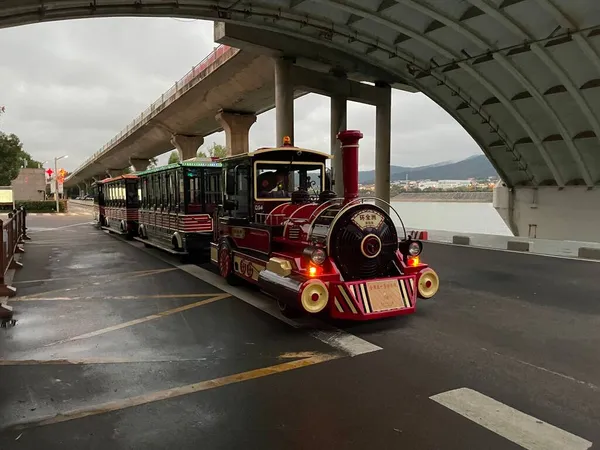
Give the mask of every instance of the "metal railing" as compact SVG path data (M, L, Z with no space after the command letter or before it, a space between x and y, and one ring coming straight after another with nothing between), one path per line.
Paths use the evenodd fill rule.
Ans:
M108 150L121 142L158 114L158 113L178 99L182 95L193 87L199 82L208 76L217 68L237 54L241 50L224 45L220 45L177 82L157 100L138 116L124 129L116 136L103 146L100 150L96 152L66 178L67 180L76 174Z
M16 289L6 284L5 281L6 272L10 269L17 269L23 266L15 260L15 254L23 252L23 249L18 245L29 239L26 233L26 211L22 208L19 210L14 210L6 221L0 220L0 229L2 232L0 235L0 296L6 296L13 297L16 293Z

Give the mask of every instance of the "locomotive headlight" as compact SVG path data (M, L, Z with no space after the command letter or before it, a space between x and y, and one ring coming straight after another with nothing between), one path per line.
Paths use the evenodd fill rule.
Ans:
M309 246L304 248L303 252L303 257L306 264L314 264L320 266L326 261L327 255L326 251L322 248L315 246Z
M312 250L311 257L310 255L311 260L314 264L321 265L325 262L326 258L326 254L324 250L319 248Z
M422 250L422 244L418 241L414 241L409 244L408 249L408 254L414 257L419 256Z

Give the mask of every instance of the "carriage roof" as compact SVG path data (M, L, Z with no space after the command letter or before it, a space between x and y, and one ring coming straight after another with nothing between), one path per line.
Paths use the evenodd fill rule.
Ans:
M260 148L253 152L236 155L220 159L224 162L235 161L239 159L248 158L252 159L255 161L265 160L274 161L288 161L292 159L296 161L304 161L308 162L317 160L325 162L328 159L332 159L331 155L326 153L310 149L291 146L283 146L279 147L266 147Z
M127 179L136 179L138 178L136 174L124 174L118 176L104 179L96 181L96 182L92 184L104 184L110 182Z
M189 160L181 162L173 163L145 170L145 171L136 172L136 176L142 176L160 172L175 169L181 167L212 167L219 168L223 166L220 162L210 159L205 160Z

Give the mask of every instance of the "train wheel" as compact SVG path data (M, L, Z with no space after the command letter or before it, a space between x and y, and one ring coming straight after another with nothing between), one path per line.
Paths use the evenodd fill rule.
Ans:
M434 296L438 292L439 288L439 278L437 274L434 270L430 268L426 268L420 272L418 280L418 296L423 299L428 299Z
M219 250L219 272L222 277L231 285L235 285L240 284L241 280L234 274L233 267L233 258L231 250L228 244L222 243Z
M277 300L277 305L279 309L281 314L285 317L290 318L297 318L303 315L302 312L297 309L290 307L287 303L280 301L282 300Z

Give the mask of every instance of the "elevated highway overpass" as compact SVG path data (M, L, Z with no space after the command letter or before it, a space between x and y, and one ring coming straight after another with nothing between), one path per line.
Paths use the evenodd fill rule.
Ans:
M215 40L251 51L313 63L316 69L331 68L351 79L375 82L380 90L398 87L422 91L442 107L467 130L501 175L504 184L498 187L495 205L515 234L536 237L598 241L600 236L597 230L600 171L600 6L596 0L471 0L464 1L384 0L265 0L249 3L190 0L186 2L117 0L97 1L57 0L49 4L40 0L26 0L0 5L0 27L71 18L118 16L155 16L192 17L217 21ZM388 101L377 104L377 194L386 199L389 195L390 114ZM278 134L293 131L293 115L289 115L293 88L291 82L283 80L277 111ZM345 102L332 100L332 133L344 124ZM276 63L280 79L288 73L283 64Z
M150 159L175 148L179 151L181 160L192 158L203 143L204 137L225 128L228 139L228 148L235 152L248 152L248 132L257 115L275 107L278 99L275 78L277 63L271 56L235 48L224 45L220 45L138 116L117 135L91 156L65 180L66 187L84 184L92 180L111 176L132 165L138 170L146 169ZM293 86L288 101L304 95L309 91L327 94L337 93L345 98L375 104L386 101L385 93L376 87L337 77L284 61L287 77L285 81ZM280 134L293 135L293 126ZM293 124L293 110L290 118Z

